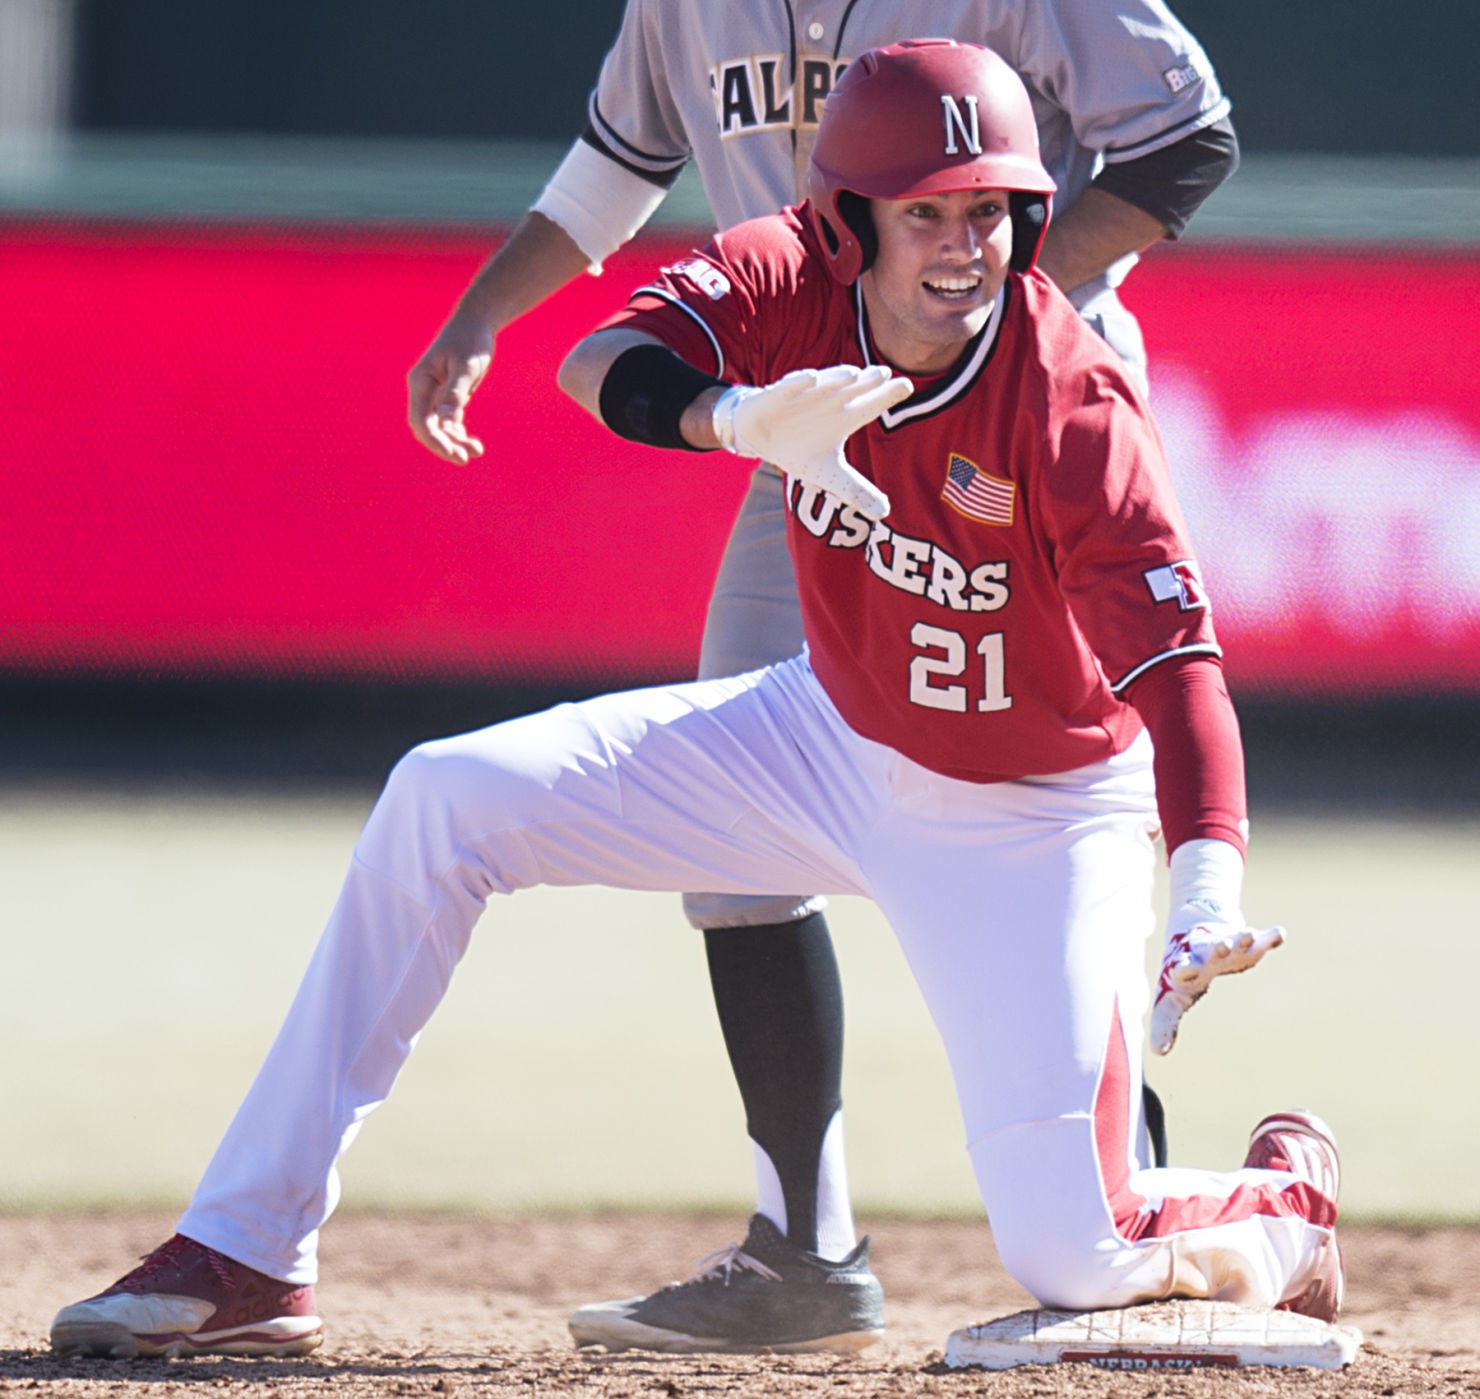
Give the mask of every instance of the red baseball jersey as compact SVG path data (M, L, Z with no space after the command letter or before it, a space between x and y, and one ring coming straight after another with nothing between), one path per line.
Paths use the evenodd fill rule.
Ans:
M1142 723L1122 694L1147 669L1176 656L1219 654L1203 589L1155 426L1117 359L1043 274L1010 275L987 324L946 374L916 380L914 395L848 440L847 459L891 497L890 515L874 523L828 494L787 479L788 528L812 666L843 717L857 731L940 773L978 782L1071 770L1124 750ZM639 291L612 322L651 333L688 361L730 382L765 386L796 368L878 363L861 288L839 286L819 257L804 209L737 225Z

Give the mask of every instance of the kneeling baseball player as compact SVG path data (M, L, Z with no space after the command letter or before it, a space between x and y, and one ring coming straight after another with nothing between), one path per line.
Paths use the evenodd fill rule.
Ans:
M1125 369L1034 264L1053 196L1022 82L988 49L923 39L871 51L849 66L823 111L805 205L735 227L634 295L628 308L577 346L560 372L564 389L622 436L658 447L759 456L782 468L808 649L791 660L749 674L606 696L415 748L394 769L356 847L344 888L282 1029L171 1239L106 1291L58 1313L51 1344L67 1354L304 1354L323 1339L314 1301L319 1231L338 1201L337 1159L382 1099L442 996L489 897L541 884L752 893L804 887L873 898L894 928L944 1041L995 1246L1007 1270L1045 1306L1095 1310L1172 1297L1221 1299L1335 1319L1342 1297L1336 1143L1324 1123L1302 1110L1265 1118L1238 1169L1153 1168L1139 1158L1142 1023L1156 832L1171 852L1167 953L1150 1024L1161 1047L1215 975L1250 968L1282 935L1248 928L1240 910L1246 827L1241 743L1203 588L1152 420ZM577 1341L712 1350L705 1312L726 1289L751 1289L773 1350L862 1347L877 1335L878 1297L865 1242L841 1260L803 1252L759 1225L696 1279L646 1298L584 1308L571 1319ZM786 1341L787 1300L802 1286L818 1298L794 1347Z

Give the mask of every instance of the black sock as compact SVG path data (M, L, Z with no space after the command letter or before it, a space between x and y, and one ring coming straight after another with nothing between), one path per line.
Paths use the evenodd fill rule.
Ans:
M1168 1163L1168 1149L1165 1125L1165 1110L1160 1098L1143 1079L1143 1110L1155 1167L1165 1167Z
M817 1248L817 1181L824 1135L841 1105L843 1010L840 978L826 922L820 913L792 922L765 926L707 930L705 940L709 969L722 1032L745 1109L749 1136L768 1154L778 1174L787 1210L786 1232L791 1242L810 1251Z

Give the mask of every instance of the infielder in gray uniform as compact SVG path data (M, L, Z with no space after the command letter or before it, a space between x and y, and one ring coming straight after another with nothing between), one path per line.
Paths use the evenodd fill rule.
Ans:
M485 452L464 421L465 408L491 366L498 332L578 275L593 271L646 223L686 163L694 161L719 228L801 201L821 104L850 57L906 35L952 36L991 46L1021 74L1032 100L1044 164L1057 185L1054 214L1037 263L1144 382L1144 350L1138 327L1115 293L1141 250L1181 233L1198 206L1238 164L1229 105L1200 46L1160 0L786 0L718 5L699 0L631 0L590 100L588 125L527 215L477 276L409 377L409 423L418 441L449 462L466 463ZM806 1316L831 1261L853 1254L856 1238L846 1180L840 1110L843 1013L839 977L819 897L799 891L761 898L693 893L684 898L689 921L703 931L717 1009L745 1109L757 1170L757 1208L747 1240L707 1259L689 1282L622 1305L583 1308L571 1320L577 1341L622 1346L637 1322L648 1344L675 1350L766 1349L776 1316L785 1314L787 1349L806 1349ZM756 471L730 538L711 600L699 668L703 677L742 673L795 655L803 643L778 473L764 465ZM880 1334L882 1315L860 1318L857 1334L841 1337L819 1309L815 1349L853 1349Z

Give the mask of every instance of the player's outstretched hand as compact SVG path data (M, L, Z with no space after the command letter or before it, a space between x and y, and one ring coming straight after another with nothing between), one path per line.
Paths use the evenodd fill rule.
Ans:
M463 411L492 363L495 337L486 324L454 315L408 375L408 422L415 438L436 455L452 463L463 464L483 455L484 445L467 431Z
M1157 1055L1167 1054L1174 1045L1182 1016L1205 994L1215 976L1245 971L1258 963L1265 953L1285 941L1282 927L1258 930L1209 916L1194 905L1187 905L1174 914L1168 929L1166 948L1150 1019L1150 1046Z
M913 393L913 383L884 366L840 365L821 370L795 370L765 388L735 387L723 393L714 407L713 424L721 445L739 455L761 458L809 485L825 490L872 519L880 519L890 511L888 496L851 466L844 454L846 438Z

